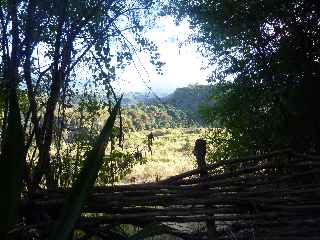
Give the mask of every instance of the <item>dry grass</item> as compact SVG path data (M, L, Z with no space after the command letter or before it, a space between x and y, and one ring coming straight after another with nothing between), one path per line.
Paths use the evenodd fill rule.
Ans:
M160 180L195 168L195 159L192 153L195 140L203 136L205 129L184 129L180 128L178 129L160 129L152 131L155 136L152 149L153 153L148 152L147 143L146 145L147 135L151 132L149 131L132 132L126 139L126 147L133 149L138 148L142 151L142 155L146 157L147 161L145 164L134 166L131 173L125 178L125 182L148 182Z

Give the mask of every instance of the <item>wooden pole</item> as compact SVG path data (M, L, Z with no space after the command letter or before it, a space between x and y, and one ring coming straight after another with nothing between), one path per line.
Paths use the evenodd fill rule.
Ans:
M202 139L197 139L195 143L194 151L193 152L196 158L199 171L200 171L200 177L201 181L205 182L209 176L206 163L205 161L206 149L206 141ZM208 238L210 240L214 240L218 238L215 223L214 214L207 214L207 218L206 222ZM209 205L205 207L209 208Z

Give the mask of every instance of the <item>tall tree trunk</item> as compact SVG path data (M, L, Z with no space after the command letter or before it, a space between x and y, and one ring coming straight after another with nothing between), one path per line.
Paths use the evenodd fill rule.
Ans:
M8 2L8 11L11 17L12 25L12 44L10 60L8 66L8 79L6 79L8 90L8 124L3 136L3 141L0 159L0 190L1 188L0 209L1 215L0 222L0 239L9 239L8 232L16 222L19 202L21 197L23 171L25 162L24 155L24 137L17 94L17 77L19 62L18 56L19 52L19 38L18 31L17 8L17 2L14 0Z
M39 149L39 157L38 162L33 174L32 180L34 189L38 188L42 178L44 174L46 175L47 187L52 188L54 187L54 179L52 178L52 174L50 174L50 150L52 139L53 126L54 116L54 112L58 101L61 84L63 80L63 76L60 68L59 67L60 52L62 41L62 37L63 27L65 20L65 4L62 4L61 14L59 17L58 28L55 41L55 46L53 67L52 80L49 98L47 104L42 127L41 132L41 146Z

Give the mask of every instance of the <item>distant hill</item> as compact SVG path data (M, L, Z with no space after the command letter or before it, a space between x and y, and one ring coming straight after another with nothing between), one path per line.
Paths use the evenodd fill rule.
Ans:
M163 99L165 103L185 112L192 119L196 121L202 121L201 117L199 113L199 109L201 105L208 103L210 94L212 93L212 86L208 85L189 85L189 86L181 88L177 88L174 92Z
M204 104L207 103L211 92L211 86L207 85L189 85L191 86L176 89L172 94L164 97L157 97L140 93L131 93L126 95L123 100L123 106L125 119L127 127L132 130L149 129L167 127L181 127L202 126L204 123L199 112L199 107Z
M149 93L131 92L125 94L122 100L122 105L125 106L129 106L138 104L142 103L143 104L151 104L156 103L157 99L153 94Z
M128 106L123 108L122 115L124 119L124 126L129 130L149 130L161 128L191 127L198 126L200 125L188 116L184 111L177 109L172 106L160 104L153 104L148 105L139 103L141 104Z

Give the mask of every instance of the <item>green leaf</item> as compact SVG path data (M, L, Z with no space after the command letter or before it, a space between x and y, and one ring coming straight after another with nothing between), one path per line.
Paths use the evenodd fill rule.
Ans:
M88 155L84 165L80 172L79 176L73 185L71 192L67 198L60 217L56 223L53 229L52 233L50 237L51 240L63 240L68 239L73 228L80 214L81 208L89 192L92 188L94 184L98 174L99 170L102 167L104 151L112 132L117 113L120 107L121 97L117 102L111 114L101 132L94 146Z

